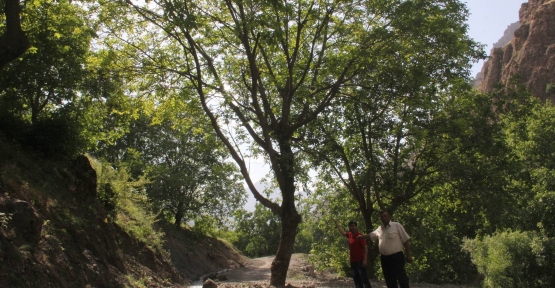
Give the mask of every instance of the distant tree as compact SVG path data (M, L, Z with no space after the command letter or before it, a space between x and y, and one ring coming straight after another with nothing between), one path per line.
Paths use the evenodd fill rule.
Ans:
M263 206L257 203L253 212L250 212L242 209L235 212L235 231L237 234L237 239L234 246L250 257L256 257L272 255L279 245L280 231L280 219L274 214Z
M202 121L204 114L195 120L192 115L182 115L192 121L184 126L182 121L175 122L171 119L164 119L158 124L150 124L147 145L147 150L140 150L148 165L147 174L151 181L146 187L148 195L156 206L165 214L172 213L175 225L179 227L183 220L193 220L202 216L212 216L221 224L226 221L226 215L230 215L245 202L245 190L235 165L226 161L227 154L211 130L202 130L209 129Z
M226 222L226 215L230 215L245 202L245 190L235 165L227 160L227 154L202 113L193 105L189 105L167 90L169 94L155 96L164 98L163 102L155 106L144 103L138 117L131 121L126 133L111 145L99 150L96 154L111 160L114 164L126 166L132 178L148 177L149 181L145 186L146 192L155 209L173 220L175 225L180 226L182 222L217 215L216 222L221 225Z

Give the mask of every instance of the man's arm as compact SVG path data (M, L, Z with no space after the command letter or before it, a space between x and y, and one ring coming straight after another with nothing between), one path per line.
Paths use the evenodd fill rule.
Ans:
M408 240L403 243L403 244L405 248L406 255L406 259L407 263L411 263L412 261L412 256L410 246L409 240Z
M362 240L363 239L373 241L377 239L378 239L378 235L374 231L367 234L358 235L357 238L358 240Z
M335 219L334 218L335 225L339 232L344 236L346 235L346 233L340 226L337 220Z
M371 240L370 235L368 234L361 234L363 235L358 235L357 238L359 240L365 239L366 240Z

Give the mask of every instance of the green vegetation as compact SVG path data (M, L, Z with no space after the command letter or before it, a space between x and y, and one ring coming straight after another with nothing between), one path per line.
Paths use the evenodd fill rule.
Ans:
M555 278L552 272L555 258L555 240L539 233L535 232L516 232L502 232L487 236L481 239L466 239L463 248L466 251L472 254L472 261L477 267L479 271L484 277L483 283L484 287L552 287L555 283Z
M30 48L0 69L0 137L16 149L33 150L38 159L62 162L87 154L97 174L97 196L106 214L105 223L115 223L128 234L163 254L163 236L157 225L173 225L171 232L191 224L191 238L206 235L223 238L249 257L276 255L276 265L272 265L272 285L283 285L291 253L306 252L319 270L332 268L342 273L348 264L346 240L336 232L332 221L358 220L360 230L370 232L379 225L378 210L393 208L395 221L402 222L412 238L415 262L407 267L414 282L481 284L473 282L482 274L484 287L540 287L554 284L548 269L553 266L555 201L555 107L550 103L541 103L516 84L487 94L477 93L468 84L470 63L485 56L480 45L468 37L465 22L469 14L462 1L233 1L154 1L142 6L139 1L62 1L40 0L29 2L19 14ZM29 197L40 206L56 208L62 192L60 181L67 173L60 167L1 151L3 162L2 178L27 184ZM59 210L58 218L45 224L45 232L65 238L73 232L59 226L59 222L81 228L89 221L72 207ZM272 168L266 178L268 192L259 190L249 163L260 158ZM254 211L244 211L245 193L252 193L258 201ZM27 176L47 170L55 171L39 181ZM147 285L146 280L130 275L128 281L136 286ZM382 277L378 262L369 268L373 277ZM6 17L0 16L0 34L7 31ZM2 224L12 216L0 214ZM81 207L91 214L96 207ZM48 195L37 192L40 185ZM17 160L20 166L7 167Z
M555 94L555 85L552 83L548 83L546 86L546 94Z

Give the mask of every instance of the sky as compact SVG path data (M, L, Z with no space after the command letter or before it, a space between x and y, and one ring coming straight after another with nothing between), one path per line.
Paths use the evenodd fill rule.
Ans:
M489 55L494 43L502 37L505 30L509 25L519 20L519 10L522 4L529 2L526 0L461 0L466 5L469 10L470 14L468 21L469 29L468 33L470 37L479 42L486 45L485 51ZM474 76L482 69L483 61L473 66L471 75Z
M509 25L519 20L519 10L522 4L527 2L527 0L462 0L466 5L470 13L468 21L469 29L468 33L471 38L480 43L486 45L485 51L489 54L493 44L503 36L504 32ZM255 184L270 168L260 160L252 159L250 165L251 175ZM245 209L253 212L256 201L248 189L248 198ZM473 66L471 75L474 77L477 73L481 71L483 60Z

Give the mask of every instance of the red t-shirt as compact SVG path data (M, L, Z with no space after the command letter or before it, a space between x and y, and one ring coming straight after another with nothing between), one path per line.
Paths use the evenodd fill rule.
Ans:
M349 240L350 256L350 262L362 262L364 259L364 248L367 244L365 239L359 240L357 238L358 235L363 235L363 234L359 232L353 233L349 231L350 232L346 232L346 236Z

